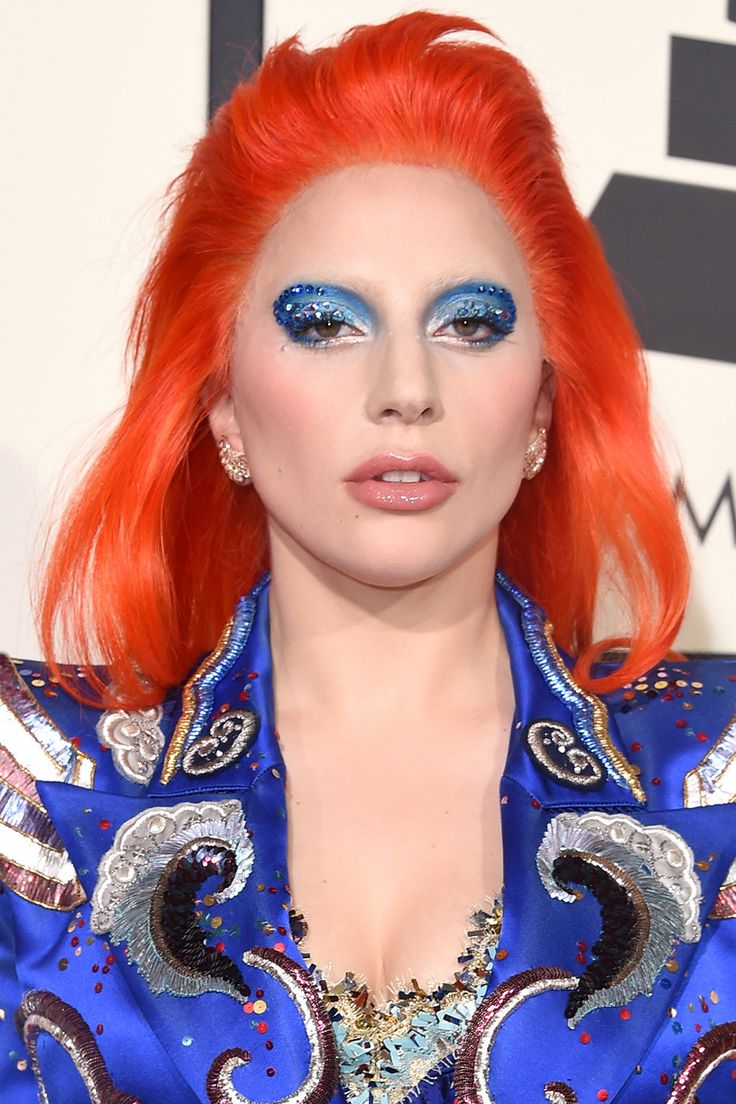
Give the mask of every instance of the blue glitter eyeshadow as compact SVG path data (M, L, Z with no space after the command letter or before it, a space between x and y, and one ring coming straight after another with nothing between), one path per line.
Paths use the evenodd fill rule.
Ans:
M437 336L449 336L468 345L483 346L495 344L514 331L517 316L516 305L510 292L502 286L484 282L470 282L458 286L442 294L434 305L426 324L429 334ZM483 325L491 331L486 336L478 338L471 331L465 338L460 331L446 335L437 335L437 331L465 320Z
M297 343L314 346L323 346L358 336L372 328L374 324L373 313L362 300L347 290L329 286L310 284L294 284L283 290L273 304L273 311L276 322L286 330L290 338ZM335 332L331 335L327 333L318 334L316 327L320 325L334 325ZM342 327L348 327L360 333L338 336Z

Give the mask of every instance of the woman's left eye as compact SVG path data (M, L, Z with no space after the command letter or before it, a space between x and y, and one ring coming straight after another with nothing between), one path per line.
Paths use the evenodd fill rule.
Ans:
M513 331L516 320L516 308L510 292L499 286L481 284L459 294L454 294L441 300L429 322L428 330L432 337L448 338L454 342L475 346L484 346L497 343Z
M503 335L502 331L494 327L492 321L479 317L457 317L435 332L435 336L444 336L449 329L451 335L467 339L474 339L475 343L484 343L490 339L500 339Z

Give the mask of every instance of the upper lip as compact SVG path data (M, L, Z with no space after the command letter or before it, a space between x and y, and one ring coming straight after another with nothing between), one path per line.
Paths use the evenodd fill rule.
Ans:
M391 451L372 457L359 465L347 476L347 481L359 482L371 479L390 471L417 471L439 481L446 482L457 482L457 477L431 455L422 453L416 454L401 453Z

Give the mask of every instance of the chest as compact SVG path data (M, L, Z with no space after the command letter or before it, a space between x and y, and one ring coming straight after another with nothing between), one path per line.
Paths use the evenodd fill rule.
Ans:
M498 784L502 766L501 735L484 717L449 735L434 718L411 730L291 731L281 739L287 765L287 808L289 872L295 907L308 922L303 948L333 981L350 971L362 976L375 999L382 999L399 985L415 979L426 986L452 978L466 940L470 916L479 905L489 905L501 888L502 862ZM319 755L328 740L333 753ZM492 754L497 741L500 754Z

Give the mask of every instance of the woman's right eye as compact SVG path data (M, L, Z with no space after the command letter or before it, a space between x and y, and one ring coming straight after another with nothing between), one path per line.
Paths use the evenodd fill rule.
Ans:
M324 347L337 345L365 336L369 323L357 315L348 303L330 294L331 289L312 285L295 285L284 290L274 302L273 309L276 322L285 329L292 341L304 345Z
M300 318L292 319L292 324L285 327L293 340L307 344L325 344L351 337L361 336L361 331L355 326L350 324L344 318L326 314L323 310L319 319Z

